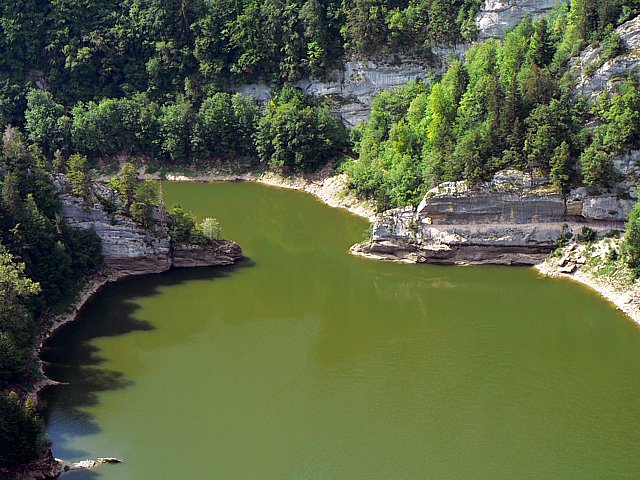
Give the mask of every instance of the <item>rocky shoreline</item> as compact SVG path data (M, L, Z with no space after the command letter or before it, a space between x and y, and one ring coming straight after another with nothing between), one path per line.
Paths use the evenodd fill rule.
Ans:
M46 332L40 335L35 350L38 361L38 372L42 379L35 383L26 395L32 400L37 401L40 393L47 387L61 384L45 376L40 355L45 344L56 332L66 325L76 320L85 306L109 284L134 277L164 272L174 268L189 268L193 267L230 265L242 257L242 250L234 241L220 240L209 246L191 245L175 251L189 253L187 255L180 254L172 258L167 268L163 270L152 269L147 272L139 270L132 274L121 270L114 270L107 266L101 271L94 273L86 279L86 285L79 293L76 300L70 305L68 311L55 317ZM68 462L54 457L49 449L43 458L14 472L5 474L8 480L43 480L56 478L61 474L70 470L90 469L105 463L120 463L108 457L101 459L76 462ZM200 252L207 261L196 260Z
M158 209L154 212L154 223L150 229L144 229L127 217L108 213L100 202L87 205L84 200L72 194L64 177L57 177L56 184L62 204L61 214L71 226L84 229L93 229L100 238L104 264L102 269L85 278L85 285L65 312L50 319L50 323L37 340L34 353L38 361L38 371L40 378L26 394L31 399L37 402L39 393L45 388L59 383L46 377L40 355L46 341L65 325L76 320L83 308L104 288L109 284L133 277L165 272L173 268L187 268L231 265L242 257L242 250L235 242L227 240L213 240L206 244L175 244L171 238L162 210ZM10 472L2 472L3 478L35 480L55 478L66 470L92 468L103 463L118 463L109 458L72 463L55 459L49 449L38 461ZM93 188L97 190L103 187L97 183Z
M332 164L313 174L286 176L273 172L266 172L254 173L250 172L237 174L216 172L195 172L187 174L174 172L167 172L163 177L170 181L192 182L239 181L253 182L275 187L301 191L311 194L330 207L345 209L355 215L373 222L376 216L375 205L370 201L366 201L358 198L347 188L347 178L345 174L332 175ZM159 174L144 174L145 178L157 180L161 178Z
M572 231L578 233L585 223L577 223L569 224L556 222L555 224L536 225L538 232L525 232L528 239L540 234L539 230L552 229L552 234L546 235L550 240L543 245L536 247L522 248L517 246L511 250L487 245L459 245L452 248L444 244L433 245L427 257L412 241L384 240L354 245L351 249L352 254L377 260L394 261L402 263L418 263L425 262L464 265L475 264L523 265L532 266L542 275L576 281L598 292L635 322L640 324L640 287L633 287L617 282L609 281L606 276L595 276L580 265L572 273L567 273L549 254L554 249L558 232L566 225ZM239 174L202 173L187 176L173 173L167 174L167 179L174 181L251 181L277 187L300 190L312 194L329 206L346 209L352 213L367 219L374 225L381 218L375 214L375 205L371 202L363 202L348 192L345 175L330 176L325 170L313 177L284 177L275 173ZM604 231L624 226L622 221L612 222L600 221L591 225ZM561 199L552 197L557 204ZM626 216L626 211L620 211L621 214Z
M640 283L632 281L633 275L622 261L611 260L612 255L609 253L619 251L620 240L615 239L603 239L591 245L582 245L572 244L559 250L557 254L534 267L540 274L550 277L568 279L582 284L594 290L611 303L637 324L640 325Z

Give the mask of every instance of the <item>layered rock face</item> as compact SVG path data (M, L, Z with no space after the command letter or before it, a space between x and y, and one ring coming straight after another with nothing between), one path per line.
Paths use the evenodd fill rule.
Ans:
M332 109L342 120L346 127L353 127L367 120L375 94L383 91L394 90L416 80L428 81L431 75L442 73L446 66L446 60L449 54L459 55L467 49L464 45L457 48L442 48L437 51L432 62L401 55L391 55L375 60L355 60L346 62L343 70L336 70L329 76L334 80L326 81L305 78L296 85L308 95L328 98L332 100ZM245 94L250 94L259 101L263 102L272 97L273 87L263 84L239 85L235 90Z
M585 225L601 233L624 228L624 220L635 201L619 199L613 195L590 196L585 189L578 189L568 197L566 203L562 196L553 192L545 182L514 171L505 171L496 175L493 180L472 190L463 182L444 183L429 192L416 210L409 208L392 210L384 213L374 224L371 241L351 247L353 253L373 258L448 264L538 264L553 250L560 235L579 235Z
M485 40L489 38L501 38L509 30L515 27L528 15L534 18L540 17L547 14L557 5L561 3L569 3L569 0L486 0L480 12L476 18L476 23L478 27L478 34L479 40Z
M431 48L433 56L428 60L401 54L386 55L375 59L354 59L346 62L342 70L336 70L329 75L330 80L321 80L310 78L298 82L297 86L310 95L328 98L333 101L333 110L342 120L346 127L354 127L368 119L373 99L377 93L396 89L405 85L410 81L421 80L427 82L434 76L441 75L445 70L451 57L461 57L470 47L469 43L450 46L435 46ZM548 13L554 6L569 0L486 0L476 19L479 31L479 40L490 38L501 38L506 31L514 27L526 16L538 17ZM272 97L274 89L272 85L256 83L236 86L233 90L253 97L262 103Z
M82 199L71 194L64 178L60 177L56 181L62 203L61 215L66 218L70 225L85 229L93 229L100 238L104 260L112 276L119 279L131 276L164 272L173 267L188 267L222 265L230 265L243 256L239 246L234 242L223 240L214 241L211 245L174 245L170 238L168 225L161 210L154 211L154 225L147 231L125 216L109 214L101 203L97 202L87 206Z
M614 58L606 60L602 57L602 45L588 47L577 58L572 61L574 75L578 78L577 91L590 99L594 99L604 92L610 92L614 90L616 84L627 78L630 73L637 73L640 69L640 17L637 17L619 26L616 31L624 43L625 53Z

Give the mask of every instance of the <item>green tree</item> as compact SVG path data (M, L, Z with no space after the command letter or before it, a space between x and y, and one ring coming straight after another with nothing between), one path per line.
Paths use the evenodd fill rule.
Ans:
M127 210L135 200L136 189L138 186L139 182L137 169L129 162L125 162L122 166L114 181L112 184L120 194Z
M300 91L292 87L285 87L267 105L258 125L256 136L256 146L261 160L272 167L290 170L316 168L337 155L345 140L344 131L337 119L330 114L328 107L311 105Z
M85 155L75 154L70 156L67 162L67 177L75 194L84 198L88 197L89 193L90 178L89 171L88 160Z
M594 144L585 149L581 156L582 173L583 181L586 185L603 188L610 186L614 177L613 165L609 154L604 149L597 141Z
M44 90L40 90L32 89L27 95L27 109L25 113L25 128L27 132L29 140L41 147L45 154L51 154L57 149L67 145L69 133L69 119L64 116L64 106L55 101L52 94Z
M154 210L158 205L160 201L159 193L157 185L155 182L149 180L142 182L137 186L135 194L135 199L131 205L130 209L131 217L144 228L149 229L153 224L153 216Z
M571 184L572 168L573 164L569 144L565 141L563 141L555 150L553 158L551 160L551 169L550 174L552 183L557 190L563 195L566 210L566 198L571 189Z
M636 276L640 276L640 203L637 203L629 214L622 246L623 255L626 262L635 272Z
M7 466L13 466L27 463L36 459L45 443L43 437L44 427L36 412L35 406L30 402L22 404L15 392L8 393L0 392L0 465Z
M172 104L164 105L161 111L160 124L161 146L163 152L170 157L172 161L176 163L187 162L191 159L191 133L194 120L194 115L192 105L186 98L181 96Z
M176 243L180 244L184 244L193 242L194 233L196 232L196 223L192 215L184 211L181 207L176 205L167 212L170 220L170 232L172 240Z

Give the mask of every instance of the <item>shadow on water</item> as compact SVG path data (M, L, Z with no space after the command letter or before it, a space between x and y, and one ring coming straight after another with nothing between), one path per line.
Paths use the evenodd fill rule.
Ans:
M211 281L231 276L235 270L256 265L251 259L245 258L231 266L176 269L166 273L135 278L109 285L85 306L76 321L66 325L45 343L41 356L47 377L63 384L46 388L40 395L44 406L44 416L57 456L62 456L66 459L78 459L87 457L88 453L66 447L63 432L69 432L68 424L73 424L73 436L93 435L102 431L86 408L99 404L99 393L127 388L135 384L120 372L102 367L105 360L92 341L101 337L112 337L137 332L155 330L152 324L134 317L140 307L135 299L152 297L160 294L163 287L175 286L194 281ZM93 472L70 472L63 477L74 480L97 478ZM58 417L63 417L67 427L56 428Z
M81 470L77 471L73 471L62 474L60 478L64 480L91 480L100 478L99 473L94 471L88 470ZM108 465L104 467L110 467Z

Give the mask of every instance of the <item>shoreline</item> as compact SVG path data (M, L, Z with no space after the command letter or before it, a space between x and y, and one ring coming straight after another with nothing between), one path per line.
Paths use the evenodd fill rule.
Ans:
M351 213L372 222L375 217L375 209L372 202L360 200L347 190L345 174L330 176L331 165L314 174L288 177L272 172L233 174L217 173L195 173L191 176L170 172L166 174L166 180L180 182L203 182L242 181L253 182L274 187L302 191L312 195L329 207L345 209ZM75 300L71 302L65 312L55 315L47 329L38 336L34 350L37 361L37 373L40 378L27 390L27 398L37 402L41 391L47 387L64 384L47 378L43 368L44 364L40 356L45 344L53 335L67 324L75 321L82 310L108 284L121 281L134 276L141 276L158 272L141 273L134 275L127 273L109 271L109 267L105 266L101 271L95 272L87 277L85 286L79 291ZM145 179L160 180L160 175L143 173Z
M346 182L346 174L331 175L331 164L318 172L310 174L291 176L285 176L274 172L248 173L235 174L229 173L195 173L191 175L186 175L182 173L170 172L165 173L165 179L169 181L184 182L220 182L239 181L252 182L274 187L302 191L312 195L329 207L344 209L355 215L372 222L376 216L375 207L373 202L359 199L349 191ZM144 179L161 180L160 175L155 173L151 174L143 173Z
M270 186L304 191L314 196L330 207L346 209L352 213L373 223L376 217L374 203L360 200L348 191L346 185L346 179L344 174L332 176L324 168L318 175L307 177L303 176L287 177L272 172L233 174L209 173L194 173L193 177L170 172L166 174L166 179L170 181L204 182L227 181L246 181L264 184ZM557 265L553 265L548 258L532 267L541 275L551 278L562 278L574 281L597 292L601 297L613 305L640 327L640 287L635 288L631 287L624 289L591 274L582 270L579 266L574 273L562 273ZM419 262L408 259L393 260L406 264ZM382 257L366 257L381 261L389 261L389 259ZM145 175L151 179L160 179L159 175Z
M44 363L40 355L47 341L61 329L66 325L75 321L85 306L92 301L94 297L108 285L137 275L121 274L106 271L109 268L105 266L102 270L89 275L85 280L86 284L78 293L76 299L68 306L67 311L54 316L51 323L44 332L39 335L37 339L34 351L38 364L38 374L41 378L31 387L27 393L27 398L33 401L37 401L38 397L42 390L49 386L62 385L65 383L54 381L45 375L44 371Z
M274 187L298 190L311 194L330 207L345 209L354 214L371 222L375 219L375 211L373 203L359 200L347 190L344 174L330 176L329 172L324 171L313 177L304 176L288 177L269 172L257 174L251 173L237 175L213 173L198 174L188 176L171 173L165 174L168 181L193 182L240 181L254 182ZM52 317L50 325L38 337L34 352L37 359L39 379L27 392L27 397L38 402L40 394L46 387L65 384L48 378L44 372L44 363L40 356L47 341L66 325L77 320L84 307L94 299L108 284L118 282L134 276L141 276L158 272L144 272L136 274L112 271L106 266L100 271L95 272L86 278L86 283L65 312ZM572 259L574 269L569 273L559 259L550 258L532 267L542 276L553 278L565 278L579 283L593 290L623 313L640 327L640 284L629 285L624 288L606 277L597 277L582 266L579 260ZM60 465L65 463L51 455L50 460ZM145 178L160 179L159 175L145 174ZM564 256L571 256L570 248ZM417 263L406 260L404 263Z
M549 258L543 262L533 267L542 276L552 278L560 278L570 280L589 288L597 293L633 322L640 328L640 284L623 284L608 276L596 276L583 265L578 258L576 263L571 262L568 268L563 261L556 258ZM571 251L565 252L564 258L571 258ZM583 254L579 251L578 255Z

